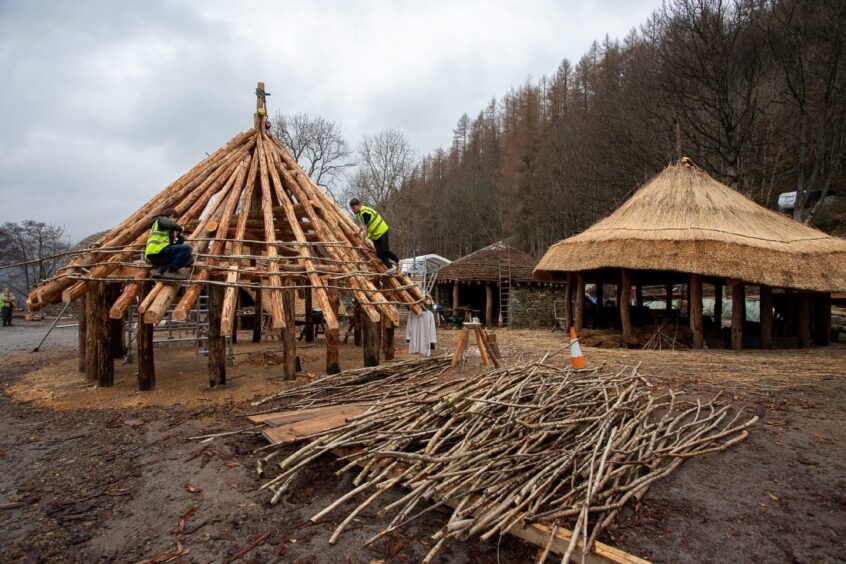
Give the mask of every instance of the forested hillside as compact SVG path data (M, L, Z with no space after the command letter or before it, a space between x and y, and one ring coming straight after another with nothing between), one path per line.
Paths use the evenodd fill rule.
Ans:
M756 1L673 0L621 41L607 37L594 43L577 63L565 59L552 75L529 81L492 102L473 116L463 115L457 122L451 147L426 155L397 189L385 191L372 203L385 211L394 232L394 246L401 255L433 252L454 258L505 237L536 256L556 241L579 232L614 209L637 186L676 158L678 147L712 175L756 201L774 209L779 192L799 191L795 218L835 232L843 230L844 156L844 126L846 119L846 3L841 0Z

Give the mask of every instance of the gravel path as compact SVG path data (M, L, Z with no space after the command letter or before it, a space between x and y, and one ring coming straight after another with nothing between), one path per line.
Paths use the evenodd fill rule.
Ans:
M47 319L40 321L25 321L20 318L14 318L12 327L0 327L0 353L4 354L27 351L31 351L41 340L49 328L53 320ZM62 319L41 347L40 351L53 350L58 348L71 347L76 348L78 341L76 322L71 319ZM60 328L60 326L74 324L73 327Z

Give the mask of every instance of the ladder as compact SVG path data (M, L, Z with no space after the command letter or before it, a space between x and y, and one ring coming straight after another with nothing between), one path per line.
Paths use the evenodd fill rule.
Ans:
M512 277L511 266L510 248L506 246L505 253L499 253L499 262L498 266L499 280L499 325L504 326L511 327L510 297L511 281Z

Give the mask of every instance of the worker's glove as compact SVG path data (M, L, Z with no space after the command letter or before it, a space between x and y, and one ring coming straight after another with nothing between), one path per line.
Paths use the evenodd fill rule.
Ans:
M180 232L175 236L174 241L175 244L184 244L185 240L185 239L182 233Z

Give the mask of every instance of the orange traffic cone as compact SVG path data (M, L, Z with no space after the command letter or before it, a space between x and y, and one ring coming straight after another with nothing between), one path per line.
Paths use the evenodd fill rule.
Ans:
M574 327L570 327L570 350L571 354L570 363L572 368L577 369L584 368L586 364L584 356L582 354L578 338Z

